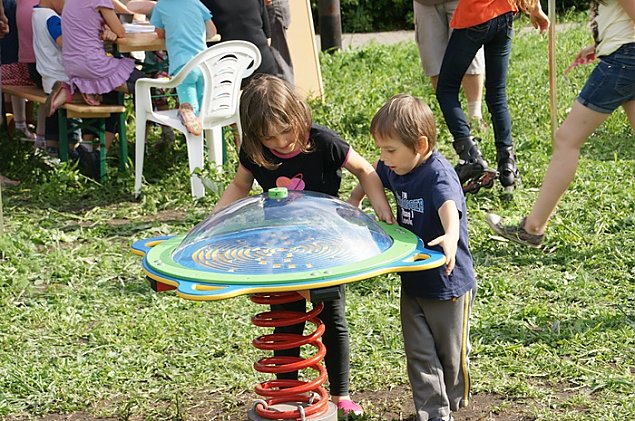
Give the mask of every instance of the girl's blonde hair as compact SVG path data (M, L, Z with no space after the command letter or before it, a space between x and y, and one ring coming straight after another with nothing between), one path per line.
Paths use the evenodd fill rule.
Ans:
M293 132L297 139L298 144L302 152L310 151L310 145L307 139L312 119L311 111L307 103L295 92L293 87L283 80L275 76L264 74L259 74L252 79L245 88L241 96L240 105L240 116L243 133L243 138L241 147L249 158L256 164L267 169L274 169L279 165L269 161L266 157L262 139L284 133Z
M421 136L426 136L428 141L428 146L430 150L435 149L437 133L435 120L432 112L428 105L422 100L411 95L403 94L398 94L394 96L379 109L371 121L370 129L371 133L374 138L398 138L415 153Z

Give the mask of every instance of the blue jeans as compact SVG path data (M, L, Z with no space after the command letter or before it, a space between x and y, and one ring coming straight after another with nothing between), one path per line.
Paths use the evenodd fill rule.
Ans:
M592 110L601 113L610 114L617 108L626 102L635 100L635 42L623 45L610 55L599 57L600 61L590 75L585 85L578 96L578 102Z
M495 138L495 143L497 148L512 146L511 123L507 100L506 87L509 59L511 52L513 33L513 14L509 12L477 26L463 29L455 29L452 33L443 60L439 76L436 95L448 127L455 141L471 136L470 127L459 100L459 92L462 80L469 66L480 47L484 46L486 76L485 85L485 98L492 120Z

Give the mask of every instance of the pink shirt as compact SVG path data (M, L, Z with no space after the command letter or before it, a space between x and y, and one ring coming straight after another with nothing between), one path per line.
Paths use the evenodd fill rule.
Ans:
M18 41L19 45L18 56L18 61L22 63L35 63L35 55L33 47L32 17L33 7L39 3L39 0L18 0L16 3L16 24L18 32Z

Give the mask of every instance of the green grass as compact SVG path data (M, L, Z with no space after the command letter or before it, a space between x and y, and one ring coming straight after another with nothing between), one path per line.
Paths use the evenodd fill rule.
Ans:
M0 137L0 173L23 180L21 187L3 191L4 235L0 235L0 418L76 412L119 419L189 419L209 401L223 415L252 400L251 388L260 378L250 366L258 355L249 342L263 332L251 326L249 318L261 309L244 297L218 302L190 302L168 293L154 294L144 279L138 257L129 253L130 244L137 239L184 232L206 217L218 197L211 193L198 203L191 202L184 141L162 154L148 147L143 199L132 201L133 174L117 174L115 153L110 158L110 180L103 186L85 179L71 166L52 166L17 140ZM523 184L511 204L500 200L498 187L468 198L471 244L480 283L471 325L473 393L502 395L505 407L519 407L528 419L635 419L635 302L635 154L632 147L635 138L623 111L615 112L584 148L578 173L548 228L546 250L531 250L494 240L483 219L488 211L497 211L512 217L528 213L551 155L546 38L533 33L515 38L508 90ZM378 154L368 133L371 116L390 95L407 91L427 100L439 121L439 149L453 161L449 135L428 82L422 77L416 45L412 42L393 46L377 46L320 57L327 100L312 104L316 121L337 130L365 157L374 161ZM398 313L399 281L391 275L349 285L347 302L352 344L352 391L381 391L407 384ZM558 72L561 76L579 48L590 41L585 25L558 34ZM568 78L559 77L558 115L561 122L592 68L577 68ZM224 173L203 172L221 186L228 184L237 162L232 149ZM484 132L482 148L490 160L495 156L490 132ZM343 186L343 197L352 188L354 179L347 173ZM368 419L382 419L369 402ZM131 119L128 133L133 136L134 123Z

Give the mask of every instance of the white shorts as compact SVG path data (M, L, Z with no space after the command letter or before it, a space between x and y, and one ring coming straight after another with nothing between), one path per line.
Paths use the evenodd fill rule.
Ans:
M452 0L432 6L427 6L413 0L415 23L415 36L419 49L423 70L428 77L438 76L441 66L446 47L452 31L449 25L451 19L459 0ZM483 47L481 47L478 51L474 59L468 68L466 74L484 74L485 72Z

